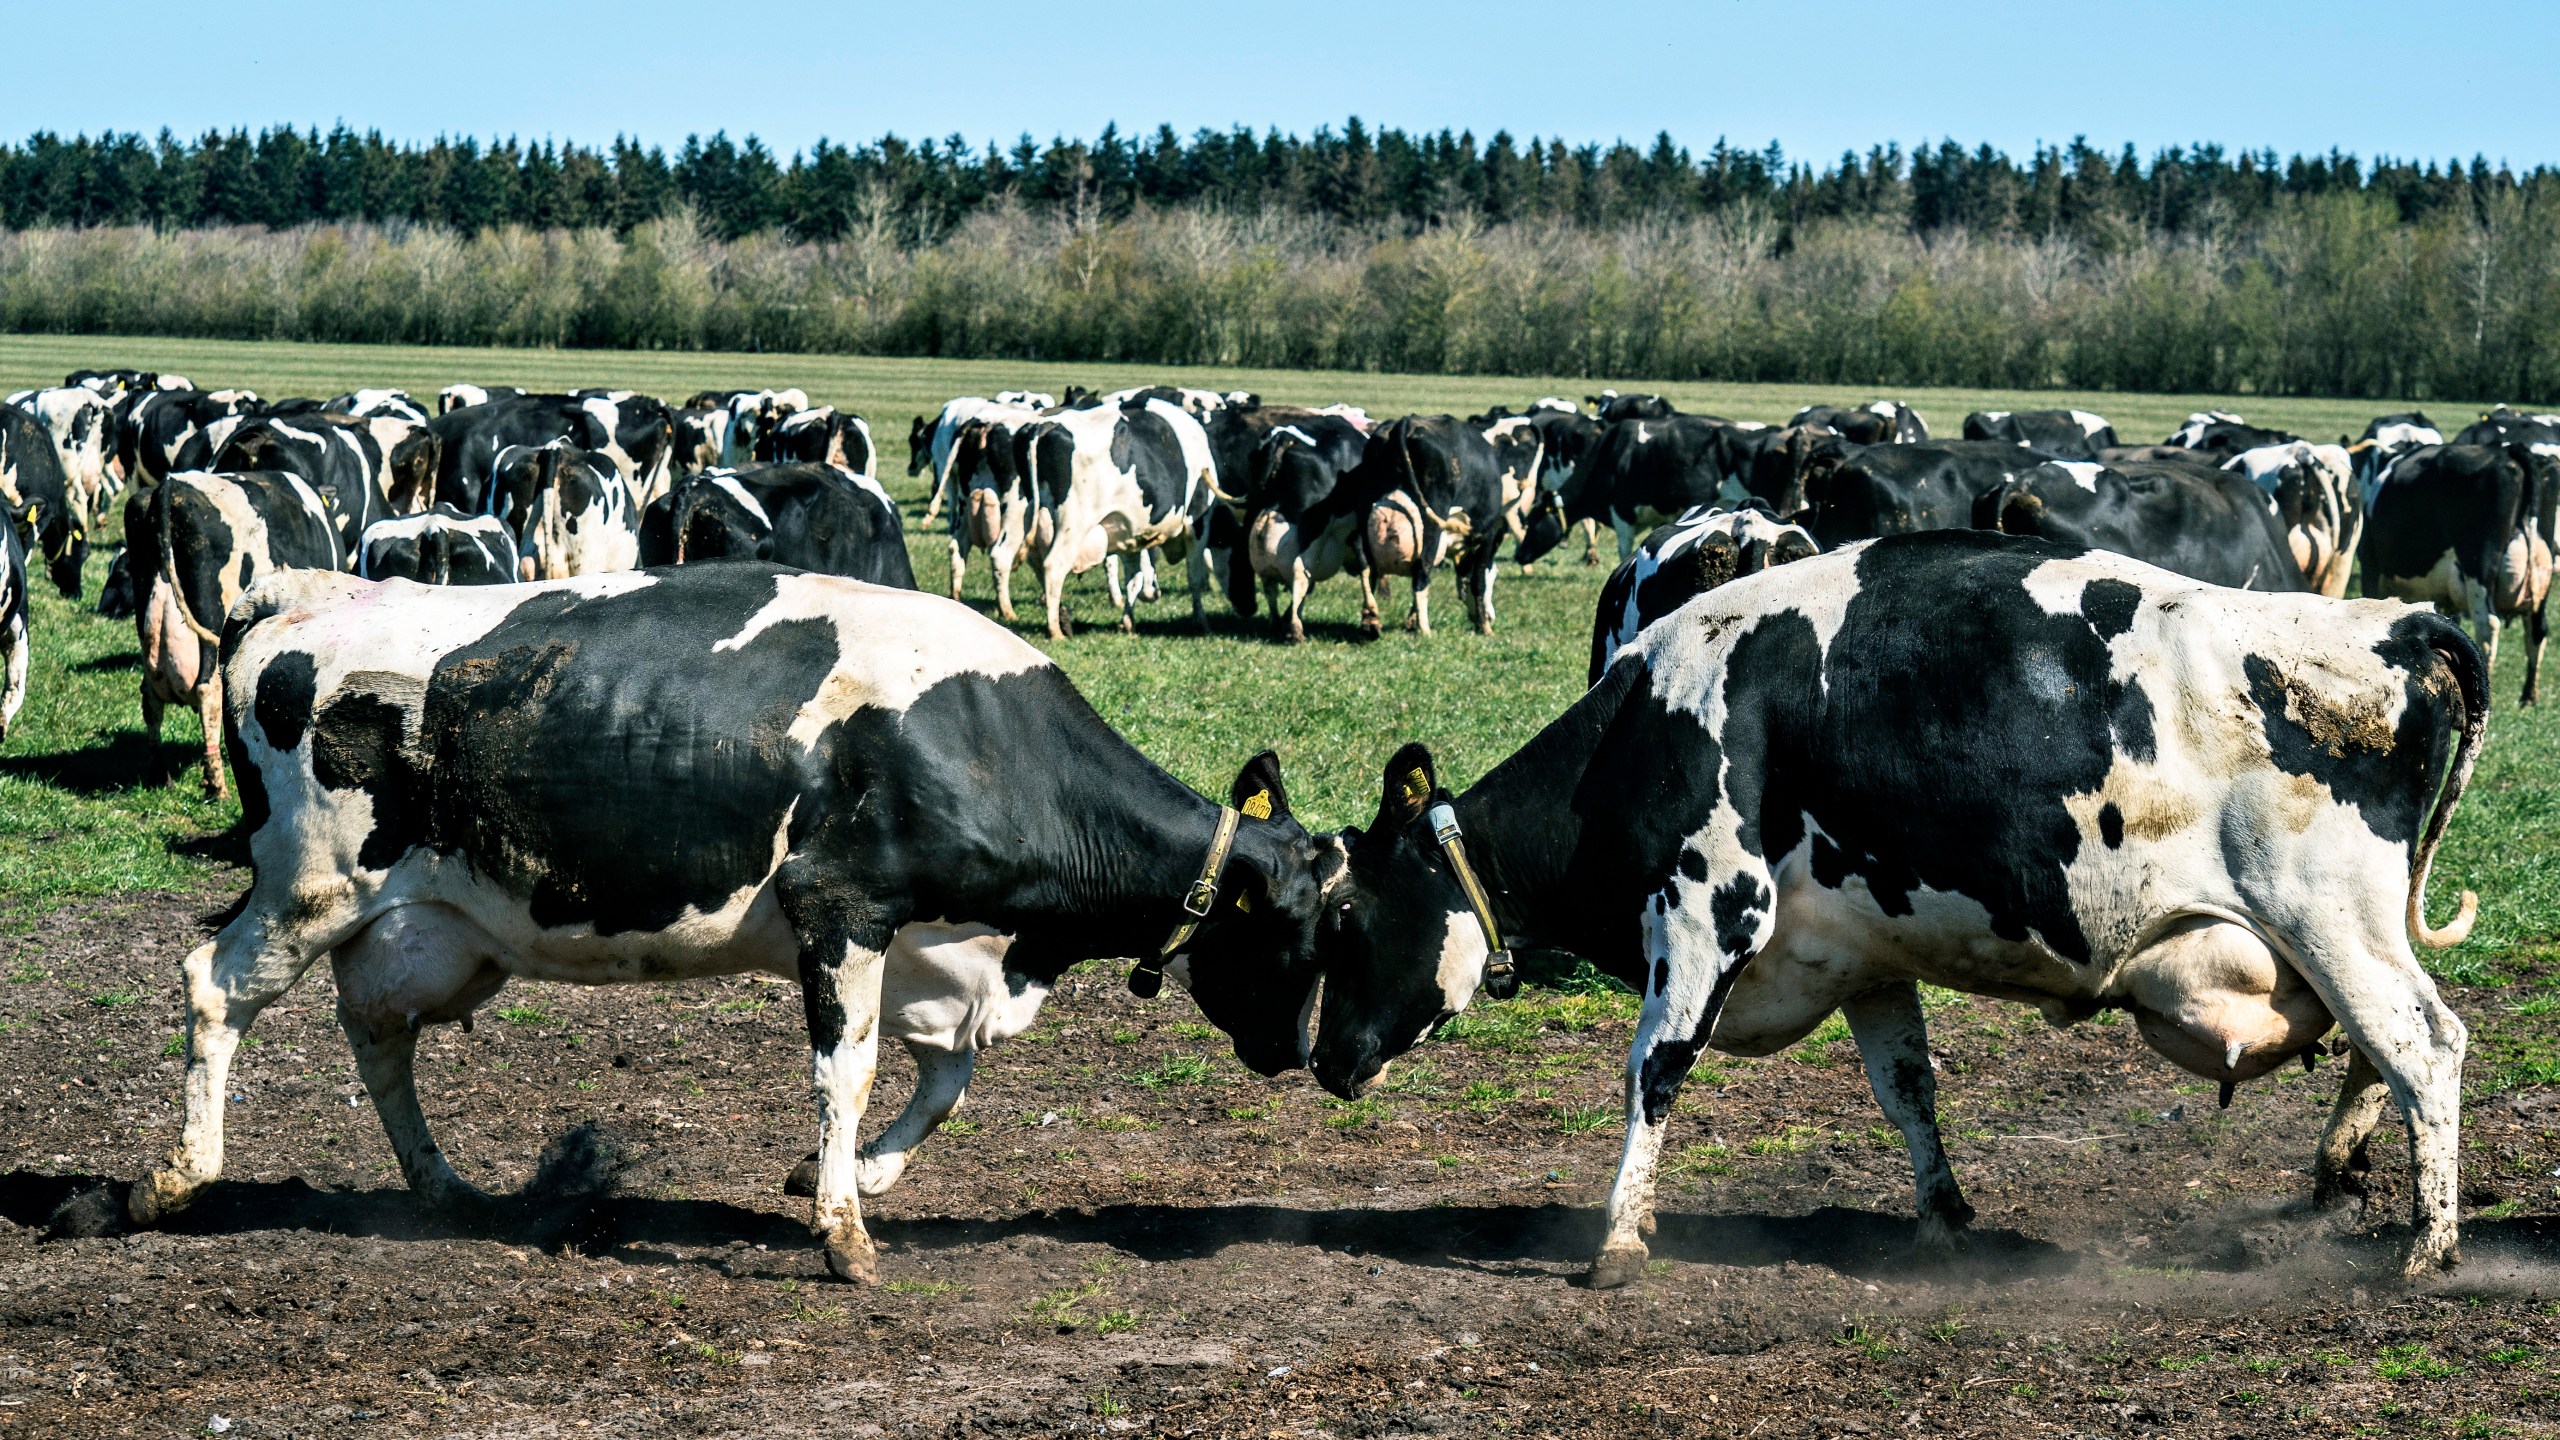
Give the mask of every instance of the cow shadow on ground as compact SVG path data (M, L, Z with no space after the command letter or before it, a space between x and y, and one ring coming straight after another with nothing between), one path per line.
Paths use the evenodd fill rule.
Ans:
M122 651L94 657L73 664L69 668L75 672L89 674L102 674L135 671L141 668L141 655L135 651Z
M85 796L152 787L186 775L202 759L200 744L164 741L158 746L158 766L153 766L154 749L149 737L138 731L123 731L104 743L83 749L0 757L0 774L15 776Z

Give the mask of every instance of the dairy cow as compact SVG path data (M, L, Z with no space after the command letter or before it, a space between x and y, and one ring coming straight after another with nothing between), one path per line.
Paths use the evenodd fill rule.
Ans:
M1024 478L1030 430L1042 422L1043 412L1026 407L982 402L969 408L946 444L938 430L932 441L936 479L934 494L951 496L947 528L949 548L948 597L961 599L971 549L985 550L990 557L993 586L999 614L1009 622L1017 617L1009 589L1013 572L1024 556L1035 519ZM911 452L911 472L916 459L930 452Z
M610 455L557 440L541 446L512 446L498 453L493 466L488 513L503 521L518 536L518 574L524 580L556 580L633 568L638 562L640 520L629 488Z
M2002 442L1956 441L1860 446L1837 439L1770 449L1754 472L1751 489L1777 512L1805 526L1825 549L1879 536L1972 525L1980 498L2040 462L2035 454ZM1793 510L1784 483L1795 485Z
M2536 704L2555 549L2560 549L2560 461L2544 445L2494 445L2458 444L2420 447L2395 462L2375 493L2363 547L2365 592L2433 604L2446 615L2468 620L2493 661L2503 619L2518 618L2526 625L2529 653L2520 704Z
M2219 462L2247 450L2290 443L2301 438L2286 432L2251 425L2238 415L2228 412L2208 411L2192 413L2181 427L2163 441L2167 446L2203 452Z
M1356 529L1366 510L1365 499L1345 480L1360 468L1368 437L1347 419L1316 414L1270 430L1249 458L1241 527L1245 533L1245 564L1264 589L1279 636L1292 644L1304 641L1304 603L1313 586L1362 563Z
M1450 564L1474 629L1481 634L1492 634L1496 618L1493 592L1502 537L1503 499L1496 457L1480 432L1454 416L1407 416L1380 426L1367 437L1362 460L1350 482L1367 506L1356 527L1364 601L1359 626L1369 636L1381 634L1380 583L1393 576L1409 576L1414 604L1405 627L1429 636L1428 599L1432 571L1442 563Z
M558 441L589 450L602 449L607 436L601 433L599 416L573 396L516 395L446 410L428 427L438 442L435 499L468 513L499 513L518 526L521 516L493 508L491 476L499 454L515 447L537 449Z
M1829 429L1854 444L1914 443L1929 440L1927 427L1915 410L1900 401L1880 400L1856 407L1822 405L1805 407L1787 422L1790 427L1814 426Z
M1064 584L1070 576L1107 563L1113 567L1111 586L1122 630L1134 630L1134 605L1152 585L1151 552L1161 549L1185 561L1193 618L1204 634L1208 629L1203 596L1211 581L1205 535L1217 475L1208 435L1195 416L1168 400L1151 398L1124 406L1098 403L1044 414L1021 437L1021 479L1030 513L1025 549L1040 569L1050 637L1061 638L1072 629L1064 607ZM1142 568L1123 598L1115 567L1122 555L1138 556Z
M391 388L368 388L347 392L322 403L321 409L326 413L346 415L358 419L397 419L423 426L433 417L404 391Z
M118 465L129 485L156 484L169 474L180 451L210 428L259 410L260 396L248 390L212 391L156 389L130 394L131 404L120 412L117 435Z
M2512 444L2535 445L2560 444L2560 414L2523 412L2501 404L2486 412L2455 435L2451 444L2492 446Z
M528 392L519 387L503 386L483 386L466 383L458 383L443 387L438 394L437 415L442 416L461 409L524 397Z
M5 524L17 532L23 547L31 554L43 555L49 577L62 595L75 599L80 595L88 546L88 522L71 501L69 484L51 434L43 423L21 408L0 403L0 504L6 504Z
M63 467L68 501L86 525L94 525L121 486L121 472L114 464L116 449L114 405L108 396L86 386L70 386L18 392L7 397L7 404L23 409L46 428Z
M221 1173L227 1069L250 1023L323 955L334 955L341 1020L407 1180L431 1205L468 1205L478 1197L435 1146L417 1097L413 1059L420 1027L464 1019L518 973L603 984L763 971L800 982L819 1119L813 1229L836 1276L874 1280L876 1255L860 1216L858 1130L900 977L932 976L901 955L962 946L980 992L1036 997L1083 959L1142 954L1148 975L1182 982L1246 1064L1267 1074L1303 1062L1316 889L1311 840L1291 816L1273 756L1248 762L1223 807L1189 790L1117 737L1047 658L999 626L940 598L745 562L588 577L536 586L440 589L332 576L290 576L256 592L234 613L224 668L255 878L240 914L184 962L188 1018L184 1130L166 1165L133 1187L128 1218L151 1225L187 1204Z
M683 564L722 559L758 559L898 588L916 588L900 517L892 500L877 482L834 465L791 463L735 471L715 470L691 478L651 507L640 528L641 565Z
M2403 412L2370 420L2361 438L2347 448L2354 461L2355 474L2363 489L2363 502L2368 508L2384 473L2402 456L2422 446L2444 444L2444 436L2422 412Z
M468 516L449 505L440 504L425 513L379 520L362 531L356 547L354 573L365 579L401 578L431 585L481 585L513 583L517 578L519 541L503 522L493 516Z
M1564 539L1574 525L1607 525L1616 532L1621 560L1633 553L1636 530L1720 499L1730 459L1726 446L1736 430L1732 423L1713 416L1682 414L1665 419L1629 419L1606 425L1596 441L1555 487L1539 496L1539 512L1527 523L1516 556L1524 566L1535 562Z
M393 514L384 487L392 467L365 421L314 413L306 416L257 418L243 422L216 449L204 468L222 472L283 471L299 475L322 499L339 537L341 556L351 557L365 528Z
M2119 444L2114 427L2102 416L2082 410L2065 409L2021 412L1987 411L1968 413L1963 423L1962 438L1971 441L1994 441L2022 446L2053 458L2073 460L2095 460L2099 449Z
M2293 554L2274 498L2237 472L2204 471L2177 464L2104 466L2092 462L2048 461L2016 474L1976 502L1975 526L2125 554L2191 578L2234 588L2286 593L2311 589Z
M1596 685L1610 658L1646 627L1702 593L1737 578L1820 553L1811 534L1756 509L1731 510L1701 505L1651 533L1607 580L1597 601L1588 680Z
M2228 1087L2295 1060L2338 1025L2356 1052L2314 1163L2314 1199L2334 1203L2389 1091L2408 1122L2416 1226L2404 1263L2413 1276L2456 1261L2463 1026L2411 949L2459 942L2477 911L2471 894L2441 931L2424 919L2427 871L2486 735L2487 663L2458 626L2413 606L2221 590L2117 555L1972 530L1889 537L1779 567L1713 589L1642 632L1580 701L1462 796L1443 790L1427 748L1410 744L1390 760L1372 825L1322 840L1324 998L1312 1068L1329 1090L1348 1098L1508 969L1505 946L1563 948L1626 982L1644 998L1626 1068L1627 1134L1591 1282L1615 1286L1643 1273L1659 1151L1682 1083L1704 1050L1767 1056L1844 1011L1877 1099L1909 1145L1924 1244L1942 1244L1972 1217L1942 1149L1919 983L2031 1002L2061 1025L2121 1007L2155 1051Z
M0 524L0 740L5 740L9 728L21 708L27 692L30 660L29 609L27 553L13 525Z
M2344 597L2365 524L2366 498L2347 447L2298 441L2240 452L2221 467L2250 479L2274 501L2279 526L2308 588L2332 598Z

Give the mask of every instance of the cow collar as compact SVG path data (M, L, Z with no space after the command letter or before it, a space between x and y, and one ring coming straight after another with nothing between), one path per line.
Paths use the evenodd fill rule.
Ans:
M1156 955L1142 958L1128 977L1129 989L1141 998L1152 998L1160 991L1164 969L1176 953L1188 942L1214 907L1219 891L1219 878L1229 857L1242 815L1237 809L1221 804L1218 822L1200 871L1180 904L1187 918L1177 926Z
M1486 894L1468 860L1463 834L1452 805L1444 800L1431 805L1426 815L1435 841L1446 855L1483 933L1488 950L1481 987L1496 1000L1507 998L1517 990L1516 964L1503 941Z

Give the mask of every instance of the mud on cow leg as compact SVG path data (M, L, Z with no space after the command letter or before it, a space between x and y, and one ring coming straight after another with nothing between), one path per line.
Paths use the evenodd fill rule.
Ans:
M1919 1246L1926 1250L1948 1250L1976 1213L1963 1197L1944 1153L1937 1116L1935 1079L1929 1056L1925 1017L1914 981L1899 980L1852 998L1842 1006L1880 1108L1906 1140L1914 1175Z
M2389 1094L2380 1073L2360 1048L2351 1048L2339 1091L2316 1152L2312 1204L2316 1209L2333 1209L2364 1193L2366 1187L2357 1174L2368 1166L2366 1143L2380 1123Z
M199 687L199 712L203 735L204 794L218 802L227 798L228 792L225 776L223 750L223 688L219 670L209 667Z
M858 1134L862 1115L876 1072L884 956L898 925L863 900L844 877L819 875L816 867L795 858L781 870L776 894L799 939L799 965L811 1049L813 1087L819 1111L818 1162L811 1228L825 1249L829 1268L841 1280L877 1283L877 1253L860 1215Z
M909 1042L906 1046L917 1071L916 1088L903 1110L871 1143L861 1148L858 1159L857 1191L863 1199L876 1198L895 1186L907 1166L914 1150L964 1103L967 1087L974 1072L975 1051L967 1049L948 1051ZM784 1181L785 1195L815 1196L820 1157L815 1151L797 1164Z

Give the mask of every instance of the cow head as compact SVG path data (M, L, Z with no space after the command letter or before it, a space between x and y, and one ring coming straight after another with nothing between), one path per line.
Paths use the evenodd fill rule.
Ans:
M1428 748L1409 742L1387 763L1377 815L1366 830L1354 827L1319 842L1329 846L1316 957L1324 976L1324 1004L1310 1063L1319 1082L1336 1095L1353 1099L1385 1066L1471 1002L1484 978L1489 947L1447 853L1439 846L1427 817L1433 806L1449 801Z
M918 414L913 421L908 439L909 455L906 473L911 477L918 475L931 462L931 440L935 427L935 421Z
M1777 519L1804 525L1821 503L1828 478L1847 457L1847 442L1836 433L1816 425L1791 426L1769 439L1753 458L1744 485L1749 494L1762 502Z
M1315 995L1315 936L1322 899L1317 876L1317 846L1290 811L1276 755L1264 750L1246 763L1231 788L1229 804L1243 815L1211 909L1182 948L1163 965L1162 976L1185 988L1208 1020L1230 1035L1238 1059L1259 1074L1272 1075L1307 1064L1307 1021ZM1144 988L1134 974L1132 988Z
M1514 553L1515 560L1525 569L1563 543L1569 529L1560 492L1542 487L1540 493L1522 518L1521 531Z
M82 587L82 574L89 547L85 527L66 505L42 498L24 502L16 518L32 536L34 549L45 557L48 575L64 598L79 599Z

